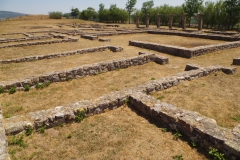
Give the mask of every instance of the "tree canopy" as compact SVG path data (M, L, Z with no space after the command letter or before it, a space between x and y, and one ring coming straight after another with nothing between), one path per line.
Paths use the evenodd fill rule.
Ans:
M126 4L126 9L129 14L129 25L130 23L130 16L134 9L134 7L136 4L137 0L128 0Z

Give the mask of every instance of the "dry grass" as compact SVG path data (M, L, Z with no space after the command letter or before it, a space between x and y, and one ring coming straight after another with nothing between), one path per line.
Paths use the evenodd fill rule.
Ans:
M83 55L70 56L68 57L17 64L1 65L0 81L26 77L33 74L45 73L50 71L59 70L100 61L126 57L137 55L138 51L155 53L159 55L168 57L171 63L163 66L152 63L119 70L65 82L51 84L49 87L40 90L32 89L28 92L20 91L10 95L6 93L0 95L0 100L2 107L4 117L23 114L33 111L52 108L56 106L63 105L86 99L94 99L104 94L142 84L149 81L153 78L157 79L167 76L173 75L184 70L186 64L190 63L194 63L205 66L220 64L228 67L232 62L233 58L239 57L239 48L219 51L198 57L186 59L135 47L128 46L129 40L138 40L179 46L192 47L202 45L222 43L224 41L219 41L203 40L195 38L189 38L174 36L139 34L137 35L127 35L106 37L111 39L111 42L104 43L79 38L79 42L34 46L1 49L0 59L6 59L17 58L34 55L41 55L69 51L84 48L106 45L112 45L124 47L124 51L120 53L113 53L109 51ZM184 159L208 159L198 152L182 141L174 141L172 133L163 133L161 129L150 123L127 107L125 106L115 110L85 119L79 124L69 124L62 128L50 129L46 131L46 134L35 134L29 137L24 138L28 145L25 149L15 146L9 146L9 153L16 152L12 158L19 159L112 159L172 159L173 156L182 154ZM174 104L183 103L190 110L198 107L200 114L205 114L210 117L213 116L220 125L231 128L236 125L237 122L228 117L237 117L239 113L239 100L237 93L239 86L239 72L235 75L225 75L217 72L217 76L212 75L198 80L183 83L178 86L165 91L154 94L155 97L164 96L163 100L168 100ZM90 21L70 20L55 20L47 19L45 20L38 20L14 21L0 22L0 33L42 31L49 31L50 29L29 29L23 28L29 26L46 26L53 27L52 29L61 29L56 24L91 23ZM133 28L135 25L121 24L121 27ZM64 25L62 29L74 29ZM178 97L182 97L180 101L175 102ZM72 138L66 138L71 133ZM223 114L216 114L221 110ZM192 93L193 89L198 94ZM201 109L197 106L202 105Z
M126 58L136 56L139 54L135 53L119 52L115 53L110 51L105 51L103 52L98 52L86 54L63 57L51 59L47 59L38 61L22 63L1 64L0 67L0 80L3 81L7 81L16 79L29 77L35 75L52 72L67 69L72 68L86 64L90 64L99 62L104 61L122 58Z
M116 159L127 159L131 160L136 159L150 159L154 160L157 159L172 160L172 157L181 154L185 160L199 159L207 159L207 157L197 151L197 149L191 148L187 142L180 140L174 140L174 136L169 132L163 132L161 128L159 128L134 112L128 106L123 106L118 109L84 119L81 123L63 125L65 127L58 127L46 130L44 134L35 133L29 137L25 137L24 140L28 146L24 148L17 146L9 146L9 152L13 154L12 159L67 159L71 160L78 159L93 159L91 160L99 159L103 160Z
M19 114L27 113L33 111L44 109L52 108L56 106L63 105L75 102L81 100L90 99L94 99L104 94L114 91L120 90L124 88L128 88L133 86L142 84L149 81L153 78L158 79L170 75L178 73L180 69L175 69L168 65L163 66L156 64L153 62L140 66L135 66L130 68L118 70L100 74L95 76L81 78L67 82L55 83L51 84L49 87L39 90L33 89L28 92L19 91L12 95L7 94L9 93L0 94L0 100L2 104L3 114L6 117Z
M184 82L177 86L157 93L153 93L153 96L160 99L165 102L175 105L184 109L189 110L195 111L207 117L215 119L219 125L225 127L229 128L233 128L240 123L240 102L239 91L240 73L233 75L229 75L227 76L223 73L219 72L212 75L188 82Z

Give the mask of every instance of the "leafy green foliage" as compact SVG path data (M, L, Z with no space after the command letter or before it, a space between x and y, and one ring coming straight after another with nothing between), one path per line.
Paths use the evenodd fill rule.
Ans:
M42 126L42 127L37 130L42 134L45 133L46 126Z
M134 9L133 7L136 5L137 0L128 0L126 4L126 9L129 14L129 25L130 23L130 16Z
M174 134L174 139L177 140L182 136L178 131Z
M27 145L23 140L23 134L15 136L10 136L8 140L9 145L19 145L19 146L24 148L28 146Z
M11 87L10 91L9 89L9 94L14 94L16 91L16 87Z
M237 115L229 117L234 120L239 122L240 120L240 114Z
M144 14L150 13L149 12L149 11L154 5L154 1L152 0L148 1L147 1L142 4L142 8L141 9Z
M4 93L4 88L2 87L0 87L0 94L3 93Z
M213 156L214 160L227 160L224 158L224 154L223 153L219 153L218 151L219 150L215 148L211 148L209 152L209 154Z
M84 109L80 110L79 110L76 116L76 120L78 123L82 121L85 117L86 110Z
M26 91L26 92L30 90L30 86L29 85L25 85L27 86L24 86L24 91Z
M35 87L37 88L35 89L41 89L49 86L51 83L52 82L48 81L47 82L40 84L41 83L37 83Z
M49 18L54 19L61 19L62 17L62 12L49 12Z
M80 13L79 9L77 8L72 8L71 11L71 13L70 13L73 18L78 18L78 16Z
M27 136L31 135L34 129L33 127L29 125L29 126L26 127L25 132L26 136Z
M178 155L172 156L173 160L184 160L182 154L180 154Z

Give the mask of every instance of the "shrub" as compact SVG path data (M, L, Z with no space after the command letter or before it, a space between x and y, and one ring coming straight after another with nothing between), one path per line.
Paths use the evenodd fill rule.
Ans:
M0 94L3 93L4 93L4 88L2 87L0 87Z
M24 91L29 91L30 90L30 86L29 85L25 85L27 86L24 86Z
M28 136L32 134L33 130L34 130L32 126L29 125L29 127L28 125L25 131L26 136Z
M80 109L77 114L76 117L76 121L79 122L80 122L84 119L86 111L85 109Z
M61 19L62 17L62 12L49 12L49 18L54 19Z
M42 126L42 127L38 129L39 132L43 134L45 132L46 126Z
M16 91L16 87L12 87L9 91L9 94L14 94Z

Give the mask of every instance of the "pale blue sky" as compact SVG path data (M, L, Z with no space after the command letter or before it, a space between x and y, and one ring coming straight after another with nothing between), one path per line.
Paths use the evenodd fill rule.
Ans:
M53 11L59 11L65 13L70 12L70 11L72 7L77 8L80 10L80 11L89 7L94 7L97 11L99 7L100 2L101 3L105 4L105 8L109 8L110 4L116 4L120 8L125 8L125 3L126 5L127 0L119 0L117 1L105 0L57 0L0 0L0 10L5 11L10 11L23 13L28 14L48 14L48 12ZM154 0L154 7L159 6L165 4L174 5L172 6L180 5L186 1L183 0ZM136 8L140 9L142 5L142 3L147 1L149 0L137 0Z

